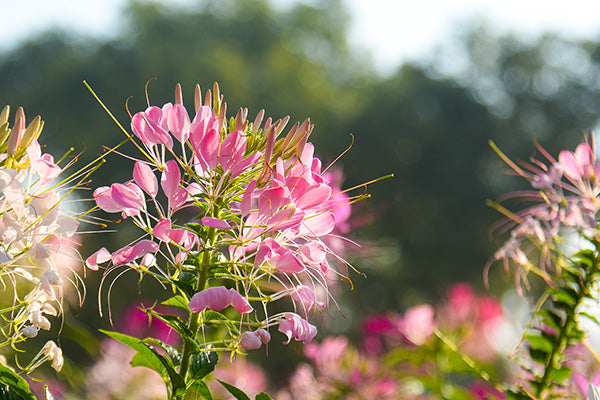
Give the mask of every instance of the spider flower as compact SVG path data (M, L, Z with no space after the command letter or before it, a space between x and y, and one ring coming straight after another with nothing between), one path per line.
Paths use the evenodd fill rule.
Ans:
M546 160L540 160L532 158L530 162L517 165L492 144L493 148L514 171L529 182L531 189L516 192L506 196L504 200L517 199L529 205L516 212L508 211L502 204L491 204L509 218L494 227L502 232L509 232L509 238L496 252L486 268L486 272L493 261L501 261L507 271L513 266L515 270L515 281L518 292L522 292L524 283L528 288L528 274L533 273L549 282L560 273L562 264L569 255L568 244L570 239L577 238L592 241L597 239L596 215L600 207L598 196L600 192L600 164L596 158L592 138L588 141L579 144L573 152L566 150L561 151L557 159L553 157L538 144L538 149Z
M317 328L308 322L309 311L326 306L332 298L327 286L340 274L336 266L346 262L328 246L328 237L335 232L336 220L345 225L352 199L331 183L322 168L322 161L314 155L314 146L307 140L314 127L309 120L296 124L283 136L289 117L274 122L261 111L253 122L247 121L247 109L240 109L231 120L226 117L227 106L215 84L213 92L208 91L203 102L199 87L195 91L195 112L191 116L183 104L180 86L176 90L176 102L148 108L132 116L130 137L144 156L134 162L130 180L95 189L94 196L98 207L109 213L118 213L139 227L142 235L132 243L110 252L103 247L87 259L88 268L96 270L99 264L110 262L103 278L122 276L123 268L152 276L167 286L175 288L175 296L186 301L189 313L186 322L194 337L200 328L205 341L217 349L234 351L256 349L270 340L269 328L276 326L288 338L307 343L317 334ZM269 304L284 298L290 299L293 311L269 315ZM211 338L211 334L224 331L210 328L222 324L228 326L226 337ZM235 330L230 323L236 321Z
M0 278L5 286L10 282L13 290L5 290L2 300L8 303L1 308L3 345L14 346L18 343L38 335L40 330L50 330L53 319L61 314L65 282L75 283L79 278L76 272L80 258L77 249L79 244L75 234L79 224L74 212L61 207L62 201L78 184L66 189L64 182L71 184L87 174L83 171L79 171L61 183L54 182L63 169L55 163L51 155L42 153L38 140L44 124L39 115L27 126L22 107L17 110L14 124L10 127L9 120L10 109L7 105L0 114ZM62 367L62 351L50 340L37 358L24 371L29 372L45 360L51 360L54 368L58 370Z

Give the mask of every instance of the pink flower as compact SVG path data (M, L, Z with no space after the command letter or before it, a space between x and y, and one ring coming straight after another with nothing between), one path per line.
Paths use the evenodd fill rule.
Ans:
M402 331L408 340L417 345L421 345L425 343L432 334L435 328L435 323L433 319L434 315L434 308L430 305L425 304L409 308L405 313L402 325Z
M301 261L288 249L282 246L275 240L271 238L267 238L260 243L255 259L255 266L257 266L264 262L265 262L271 265L279 271L285 273L295 273L302 272L305 268Z
M286 335L289 339L283 344L287 344L290 342L292 337L305 344L309 343L317 334L317 328L306 321L296 314L287 312L283 314L283 318L279 319L279 326L278 330Z
M132 131L146 146L150 147L156 145L164 145L168 148L172 148L173 142L171 137L167 131L167 119L163 117L163 112L159 107L153 106L148 108L143 112L139 112L134 115L131 122Z
M144 256L149 253L157 253L159 245L149 240L141 240L141 241L132 246L126 246L114 252L111 257L112 261L115 266L127 264Z
M214 311L220 311L231 305L240 313L242 314L251 312L253 309L246 299L239 294L235 289L228 289L223 286L217 286L215 287L211 287L194 294L189 303L190 310L195 313L199 313L208 308Z
M141 188L149 195L153 198L157 196L158 190L158 183L153 171L147 164L140 161L136 161L133 172L133 178L137 185Z
M240 344L244 349L249 350L254 350L260 348L263 344L267 344L271 339L269 332L264 329L259 329L255 331L247 331L243 333L241 339Z
M85 262L86 262L87 267L94 271L98 270L99 264L107 262L111 260L111 256L106 248L103 247L97 251L87 258Z

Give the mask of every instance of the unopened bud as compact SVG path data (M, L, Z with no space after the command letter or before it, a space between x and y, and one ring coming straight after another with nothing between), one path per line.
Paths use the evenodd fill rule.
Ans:
M0 114L0 126L1 126L8 122L9 115L10 111L10 106L8 105L6 105Z
M19 148L19 150L25 151L27 148L33 141L38 139L42 131L44 124L39 115L29 124L23 136Z
M9 156L13 156L16 150L21 142L23 135L25 131L25 115L22 107L19 107L16 113L14 126L8 138L8 146L7 151Z
M38 335L39 329L36 327L32 325L28 325L21 330L22 334L27 337L30 338L36 337Z

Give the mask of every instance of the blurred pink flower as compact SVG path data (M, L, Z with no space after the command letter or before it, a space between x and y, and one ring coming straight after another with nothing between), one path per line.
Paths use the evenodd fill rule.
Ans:
M432 306L427 304L415 306L408 309L405 313L401 325L401 330L408 340L417 345L423 345L433 333L436 327L434 320L434 310Z

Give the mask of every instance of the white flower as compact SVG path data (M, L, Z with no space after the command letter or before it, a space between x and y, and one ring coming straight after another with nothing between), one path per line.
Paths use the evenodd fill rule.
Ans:
M60 371L64 363L64 359L63 357L62 350L52 341L48 341L44 346L43 350L44 354L47 358L47 359L52 361L52 366L56 371Z

